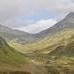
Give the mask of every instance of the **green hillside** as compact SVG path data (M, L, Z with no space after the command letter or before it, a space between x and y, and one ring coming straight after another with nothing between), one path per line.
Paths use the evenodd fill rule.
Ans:
M74 74L74 29L66 29L64 30L59 32L50 37L46 37L46 38L36 43L37 45L36 49L33 54L30 55L31 58L35 60L33 61L38 64L40 64L47 68L48 72L48 74ZM41 45L41 46L38 50L38 46ZM34 46L34 42L33 45L32 43L30 43Z
M58 46L54 48L54 50L50 52L47 54L46 53L45 59L46 57L45 62L48 68L48 72L51 74L52 72L53 74L56 73L57 74L58 73L62 74L60 73L65 74L74 74L74 35L72 35L67 41L63 40L65 41L63 42L67 42L66 45L61 42L61 44L58 44ZM49 47L48 49L50 49ZM51 64L51 65L50 66L50 64ZM54 70L54 71L53 72L53 70Z
M25 64L27 60L27 58L23 55L20 53L16 51L8 45L5 41L5 40L0 37L0 63L14 64Z
M25 63L32 62L33 64L31 64L29 65L28 63L26 68L29 69L29 68L33 68L31 69L32 72L38 71L36 73L38 72L43 74L46 70L48 73L47 74L74 74L74 29L65 29L56 33L57 33L50 37L50 36L48 36L40 40L34 42L31 42L32 43L24 44L24 45L21 45L19 46L20 48L17 49L17 47L18 45L16 47L16 44L19 44L14 41L13 41L9 43L12 47L15 47L17 50L19 49L19 51L22 50L25 53L25 51L31 52L32 51L32 53L26 53L25 55L28 56L26 57L23 55L16 51L12 48L2 38L0 38L0 63L2 64L2 63L6 63L6 64L13 64L13 65L16 64L17 66L20 66L18 64L23 64L24 65ZM15 44L15 46L12 45ZM22 49L22 47L24 48ZM27 57L29 57L27 58ZM41 68L39 69L39 68ZM24 50L24 51L23 50ZM28 58L29 58L29 59ZM28 70L29 71L29 70ZM43 72L43 73L42 73ZM46 74L46 73L45 74Z
M15 41L13 41L9 42L10 46L14 47L15 48L20 51L25 51L23 52L27 51L31 52L29 51L33 51L40 50L38 51L42 50L43 51L44 49L44 52L48 49L48 51L52 49L50 48L50 49L47 48L51 47L57 47L59 45L66 45L68 42L70 37L74 35L74 29L65 29L65 30L57 32L57 33L51 36L48 36L37 41L36 41L22 45L23 44L19 44Z
M21 50L24 52L28 50L29 50L28 52L32 51L33 52L29 54L29 53L26 54L29 58L33 60L33 63L37 65L42 66L47 69L48 73L49 74L74 74L74 29L65 29L62 31L60 31L55 34L54 35L50 37L51 36L45 37L45 38L38 41L34 42L24 45L20 45L21 49L19 50ZM14 44L17 44L16 41ZM16 45L15 46L15 48L17 48ZM12 46L11 43L10 45ZM22 49L23 46L23 50Z
M33 64L32 60L31 62L32 59L31 58L26 56L25 54L20 54L22 53L18 52L14 49L8 45L4 39L0 37L0 74L46 74L46 69L44 67L37 65Z

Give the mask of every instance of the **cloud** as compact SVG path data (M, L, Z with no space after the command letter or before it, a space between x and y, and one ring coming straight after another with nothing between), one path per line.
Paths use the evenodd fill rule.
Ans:
M0 0L0 22L2 22L3 20L3 22L9 19L12 19L19 15L19 0L17 3L17 0Z
M64 12L74 11L74 1L72 0L54 0L56 1L52 0L0 0L0 14L2 14L6 13L7 16L9 14L10 17L14 15L14 16L18 14L19 15L23 15L21 16L26 15L24 16L29 15L33 15L38 13L44 10L53 11L55 11L59 13Z
M48 28L54 26L52 25L56 24L57 21L53 19L49 19L47 20L41 20L36 22L36 23L28 25L28 26L17 28L16 29L27 32L32 33L37 33Z
M54 12L58 14L58 16L63 14L63 15L68 13L74 11L74 4L73 0L54 0L56 1L52 0L21 0L21 6L20 7L22 15L28 16L33 15L35 15L45 10L46 11L50 12L50 11Z
M24 16L22 17L33 16L39 14L41 14L41 12L47 11L48 13L53 12L53 16L55 13L56 15L55 14L57 20L59 18L60 19L64 17L67 13L72 12L74 11L74 1L72 0L0 0L0 23L10 27L13 27L24 26L30 23L28 23L28 22L32 20L26 20L27 19L23 20L22 19L21 17ZM25 22L27 21L27 23Z

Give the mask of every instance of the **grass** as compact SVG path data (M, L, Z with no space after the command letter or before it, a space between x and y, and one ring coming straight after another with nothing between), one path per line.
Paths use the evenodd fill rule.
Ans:
M18 50L22 52L23 50L23 52L27 51L31 52L29 51L33 51L33 53L29 55L27 54L29 58L33 60L34 63L42 66L45 67L48 72L48 74L74 74L74 29L65 29L65 30L58 32L52 36L50 38L49 36L44 38L45 39L41 39L37 41L22 45L22 44L15 43L17 42L15 40L8 43L13 47L17 49L15 50Z
M24 44L19 44L15 41L17 40L13 40L9 42L9 45L13 47L19 51L25 51L23 52L27 51L31 52L29 51L42 50L45 48L50 47L54 45L62 44L66 45L68 43L68 39L73 35L74 35L74 29L67 29L65 30L64 30L60 32L59 32L54 35L50 37L49 36L44 38L45 39L43 39L36 41L26 44L22 45Z
M24 55L19 52L18 52L7 44L4 39L0 38L0 63L14 64L25 64L27 61L28 63L28 61L27 57L24 56L26 55Z

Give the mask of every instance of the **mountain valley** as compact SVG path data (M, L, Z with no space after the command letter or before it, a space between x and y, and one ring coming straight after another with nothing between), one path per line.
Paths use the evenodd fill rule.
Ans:
M20 31L10 29L10 28L2 26L1 24L0 26L0 71L4 71L0 73L3 74L5 74L6 71L6 74L70 74L74 74L74 13L72 12L70 13L62 20L56 24L52 27L45 30L39 33L35 34L31 34ZM17 72L20 71L19 73ZM23 72L24 70L24 73ZM10 73L7 73L8 72Z

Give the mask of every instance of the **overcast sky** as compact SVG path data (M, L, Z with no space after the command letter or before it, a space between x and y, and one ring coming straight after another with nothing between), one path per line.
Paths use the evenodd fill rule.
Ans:
M70 12L74 12L74 0L0 0L0 23L4 25L12 28L16 28L20 30L22 30L33 33L36 33L50 27L56 23L57 23L57 21L61 20L66 15Z

